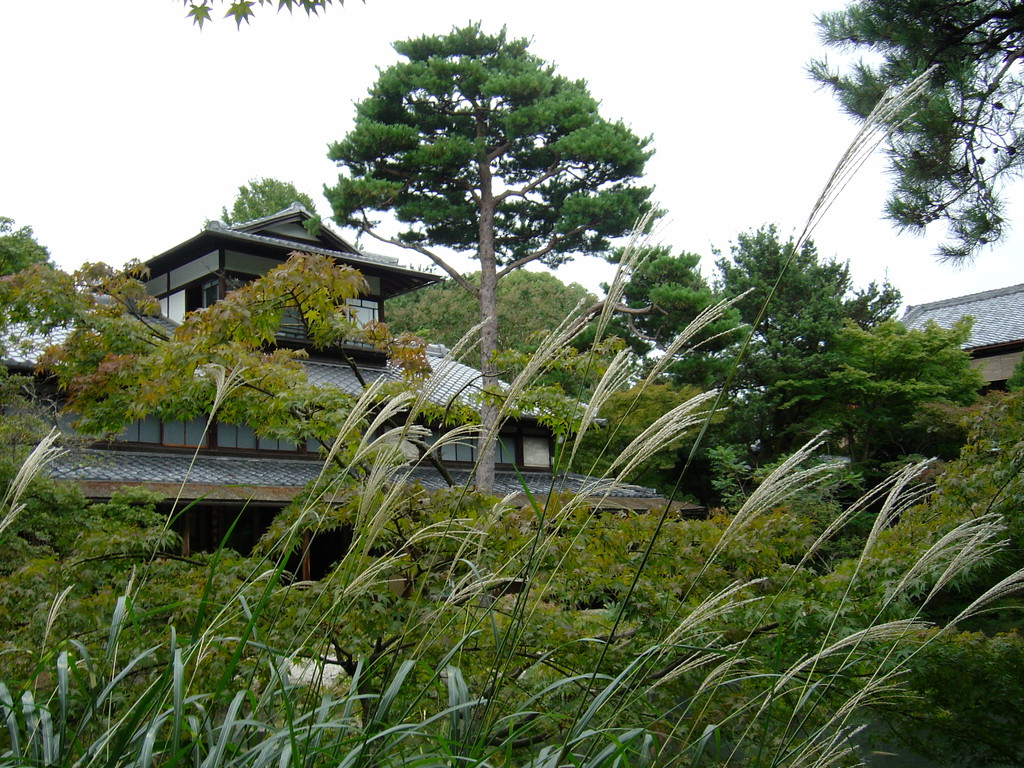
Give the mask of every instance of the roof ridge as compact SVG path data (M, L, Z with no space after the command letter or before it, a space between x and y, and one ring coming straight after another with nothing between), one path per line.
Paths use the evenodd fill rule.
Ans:
M307 209L299 201L293 201L290 205L280 210L273 213L252 219L224 226L229 229L236 230L280 218L285 218L295 213L303 214L308 218L313 218L314 214Z
M917 305L908 305L905 314L909 314L913 311L921 311L965 304L1020 292L1024 292L1024 283L980 292Z
M420 271L402 265L397 257L369 253L355 249L353 253L349 253L319 245L308 244L290 240L277 236L261 234L229 228L222 228L220 232L231 236L255 241L287 246L291 246L295 250L317 253L332 256L338 256L348 260L362 260L368 263L396 267L410 271Z

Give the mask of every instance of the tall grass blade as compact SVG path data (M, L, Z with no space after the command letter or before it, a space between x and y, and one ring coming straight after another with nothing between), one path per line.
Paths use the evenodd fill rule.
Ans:
M4 717L10 742L10 752L13 758L18 759L22 758L22 752L20 740L20 729L14 704L10 691L4 683L0 681L0 706L4 711Z
M58 722L58 732L57 736L61 750L66 744L68 723L69 717L70 691L70 676L68 651L62 650L57 657L55 666L57 686Z
M118 640L122 630L126 612L128 599L127 595L122 595L117 598L110 625L106 649L106 660L111 660L116 653L118 646Z
M13 479L5 491L0 508L4 516L0 520L0 537L2 537L7 528L11 526L23 510L21 499L32 480L49 464L67 452L56 445L61 433L54 427L35 447L18 468Z

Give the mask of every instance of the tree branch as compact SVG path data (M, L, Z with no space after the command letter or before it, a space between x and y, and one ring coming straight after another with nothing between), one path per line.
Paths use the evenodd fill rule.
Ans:
M555 162L533 181L518 190L507 190L499 195L495 196L495 202L499 203L510 197L524 197L545 181L555 176L561 169L560 163Z
M574 322L566 329L565 334L566 338L570 338L580 331L585 325L598 316L605 310L607 303L607 299L597 302L578 316ZM634 308L621 304L614 304L613 311L628 315L626 317L650 313L653 307L651 305L641 308Z
M637 313L627 312L626 315L626 324L630 331L639 338L645 341L655 344L657 343L657 339L642 332L635 324L635 317ZM653 307L649 306L647 309L650 311Z
M479 291L467 278L438 255L419 244L407 243L397 239L386 237L374 231L364 214L364 222L360 230L380 242L393 245L419 253L425 256L447 273L454 281L474 296L478 296Z
M571 236L584 231L589 227L582 225L560 235L556 234L541 248L514 261L502 268L497 274L498 279L500 279L512 271L528 263L542 258L550 253L560 243L565 241Z
M506 154L511 146L509 142L506 141L494 147L491 151L486 153L485 157L487 162L489 163ZM503 195L494 199L498 200L503 199Z

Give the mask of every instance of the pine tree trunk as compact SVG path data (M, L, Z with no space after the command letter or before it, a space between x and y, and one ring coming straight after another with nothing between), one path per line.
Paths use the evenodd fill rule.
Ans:
M482 384L485 388L495 387L498 381L494 356L497 350L497 309L496 302L497 270L494 237L494 223L495 203L493 197L491 170L488 160L481 160L480 166L481 196L480 205L478 257L480 268L479 318L482 324L480 334L480 348ZM477 455L476 486L484 492L493 492L495 476L495 453L496 439L481 439ZM485 437L493 435L498 421L499 409L494 405L483 403L480 410L482 430Z

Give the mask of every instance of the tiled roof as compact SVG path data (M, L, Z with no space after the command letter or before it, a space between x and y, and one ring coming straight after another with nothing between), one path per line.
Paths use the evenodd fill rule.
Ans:
M436 405L446 406L454 400L470 405L476 405L475 395L479 393L481 376L478 370L454 361L446 356L446 349L431 344L427 351L427 359L431 367L431 374L423 384L429 401ZM301 361L308 380L313 385L334 387L348 394L357 395L362 391L363 387L351 366L341 362L314 359ZM367 386L382 377L393 382L400 379L400 373L392 367L376 366L358 363L359 372Z
M942 328L951 328L961 317L970 316L974 319L971 334L963 348L970 349L1024 340L1024 284L1012 286L920 305L909 306L901 321L910 329L923 329L930 320Z
M260 243L309 252L333 257L342 258L346 261L384 265L421 275L421 271L399 266L399 258L363 252L343 252L314 244L292 240L281 237L245 232L230 228L219 222L211 222L207 227L208 231L242 242Z
M141 483L187 483L199 485L232 485L300 488L317 476L322 466L319 462L307 460L258 457L234 457L184 454L171 454L95 449L75 450L51 464L50 473L53 478L93 482L134 484Z
M34 368L48 347L64 343L71 330L66 327L57 327L45 334L39 333L25 334L23 326L14 323L4 338L0 339L0 353L2 353L2 364L10 368L29 369Z
M32 368L36 366L43 354L49 347L62 344L68 339L72 329L68 325L57 326L44 333L34 332L26 333L23 324L11 324L7 337L0 339L1 363L9 367L22 368ZM157 333L170 337L178 324L162 316L138 316L139 321L148 326Z
M324 465L317 459L291 459L260 456L246 457L156 453L119 450L79 449L56 460L49 468L50 475L57 479L111 485L156 484L185 485L191 488L228 487L257 489L278 488L296 491L317 477ZM589 496L606 496L616 499L645 499L656 501L663 499L654 489L635 485L622 485L611 487L593 478L578 473L519 472L497 470L493 493L500 495L524 493L524 486L534 496L544 496L553 491L576 493L583 491ZM445 480L432 466L422 465L412 470L408 480L428 490L438 490L447 486ZM451 478L460 486L472 481L468 469L450 469Z

